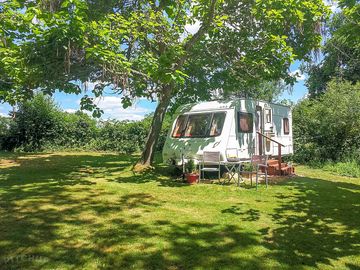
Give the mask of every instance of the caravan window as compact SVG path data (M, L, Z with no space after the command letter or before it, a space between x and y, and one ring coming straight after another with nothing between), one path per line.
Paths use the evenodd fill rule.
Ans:
M184 137L205 137L207 134L208 129L211 119L211 114L192 114L194 115L189 115L188 121L186 127Z
M214 113L211 123L210 128L210 137L213 137L221 135L223 126L224 124L226 114L225 112L221 112L219 113Z
M184 138L182 137L190 138L215 137L221 135L226 116L226 112L218 112L214 113L204 113L198 114L180 115L177 119L172 135L173 138Z
M283 126L284 134L287 135L290 133L289 124L289 119L287 118L283 118Z
M187 117L184 115L180 115L177 119L174 130L173 129L172 137L177 138L179 138L183 136L183 133L185 129Z
M251 113L242 112L238 112L238 130L239 132L248 133L252 133L253 131L253 114Z
M265 115L266 123L271 123L271 109L266 109L265 111Z

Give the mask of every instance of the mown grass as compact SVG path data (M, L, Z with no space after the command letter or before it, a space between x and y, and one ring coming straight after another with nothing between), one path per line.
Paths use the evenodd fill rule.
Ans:
M30 154L26 155L0 154L0 269L309 269L360 269L360 179L336 176L324 171L302 167L297 168L299 176L271 185L267 190L262 185L257 192L248 186L241 188L213 184L187 185L173 179L164 165L158 164L156 170L143 175L134 175L130 169L136 157L112 154L86 153L55 153L51 154Z

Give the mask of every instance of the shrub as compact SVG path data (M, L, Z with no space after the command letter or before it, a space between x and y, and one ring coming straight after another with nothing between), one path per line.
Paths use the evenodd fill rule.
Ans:
M322 96L317 99L307 99L299 103L293 110L293 127L294 135L295 153L294 160L301 163L317 161L318 162L325 162L330 159L333 162L345 161L350 158L357 159L360 157L360 91L360 83L353 85L348 82L337 82L333 81L328 85L327 90Z
M61 130L61 119L62 113L58 106L54 103L52 99L41 94L37 94L31 101L27 101L20 104L13 121L10 125L8 136L6 139L6 145L3 147L11 150L19 148L25 151L36 151L40 150L46 141L53 141Z

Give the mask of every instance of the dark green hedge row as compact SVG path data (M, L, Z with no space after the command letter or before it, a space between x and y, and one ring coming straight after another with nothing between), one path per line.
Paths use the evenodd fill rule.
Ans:
M14 118L0 117L0 144L1 150L14 151L23 151L27 152L34 151L54 150L65 149L77 149L103 151L115 151L123 153L134 153L142 150L144 146L145 140L151 124L151 114L141 121L134 122L130 121L119 121L115 120L101 121L95 119L82 112L70 113L63 112L53 101L51 98L40 95L36 95L33 100L24 103L20 105ZM164 127L157 147L159 151L164 143L171 118L167 118L164 122Z

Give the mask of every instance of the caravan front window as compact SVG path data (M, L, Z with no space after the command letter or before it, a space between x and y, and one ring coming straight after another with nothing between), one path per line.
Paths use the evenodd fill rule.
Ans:
M226 114L225 112L221 112L219 113L214 113L211 124L210 129L210 137L213 137L221 135L223 126L224 124Z
M211 114L194 114L189 116L187 124L185 131L184 137L204 137L207 135L207 131L210 123L211 118Z
M185 129L187 117L184 115L180 115L177 119L174 130L173 129L172 137L177 138L179 138L183 136L183 133Z
M216 112L214 113L202 113L196 114L180 115L177 119L172 135L173 138L184 138L182 137L190 138L194 138L215 137L221 135L225 120L226 112Z

